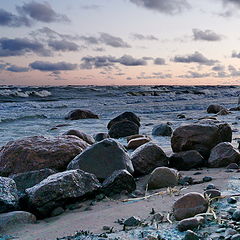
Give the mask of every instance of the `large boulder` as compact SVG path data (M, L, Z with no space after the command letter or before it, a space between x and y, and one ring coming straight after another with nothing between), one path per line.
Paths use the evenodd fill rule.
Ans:
M208 113L212 113L215 114L219 112L224 109L226 109L224 107L218 104L212 104L208 106L207 111Z
M148 181L148 188L151 189L157 189L167 187L173 187L177 185L178 185L179 174L178 173L176 170L166 167L158 167L152 172Z
M28 212L20 211L12 211L14 212L4 213L0 214L0 232L3 233L8 230L11 229L12 229L18 225L25 224L32 224L36 222L36 217L32 214Z
M109 130L109 136L113 138L117 138L126 137L131 135L138 134L139 132L139 126L133 122L128 120L123 120L119 122L118 122L111 126L111 128Z
M171 140L171 144L173 152L179 152L191 150L196 150L206 159L208 158L211 150L216 145L221 142L232 142L232 131L230 126L226 123L221 123L219 124L195 124L191 125L181 126L174 131Z
M177 221L178 220L179 221L183 219L193 217L198 214L207 212L208 206L208 202L204 197L202 194L195 192L190 192L192 193L188 193L181 197L174 203L173 208L173 214Z
M224 167L230 164L231 163L239 163L240 161L240 153L236 150L234 148L231 143L226 142L222 142L224 143L220 143L211 150L210 156L208 160L208 163L209 167Z
M193 168L195 168L202 167L204 163L204 159L201 155L200 153L195 150L191 150L183 152L175 153L174 153L170 156L169 161L169 167L175 168L178 170L189 170Z
M168 126L170 125L166 123L161 123L163 124L160 124L156 126L152 129L152 135L157 136L171 136L173 131L171 127L172 126Z
M168 159L166 155L161 148L161 147L156 144L152 142L149 142L139 147L132 153L131 158L133 164L134 170L136 175L146 175L152 172L155 168L160 167L167 166L168 163Z
M46 169L37 170L33 171L26 172L24 173L20 173L9 176L11 178L15 181L17 188L18 191L23 192L28 188L30 188L39 183L43 180L47 178L47 177L56 173L54 170L46 168Z
M62 135L71 135L79 137L81 139L91 145L95 142L94 138L90 135L86 134L85 133L78 130L70 129L72 130L69 130Z
M140 118L135 114L131 112L125 112L121 114L113 119L108 123L107 128L109 129L115 124L124 120L126 120L130 121L134 123L139 127L140 127Z
M27 196L27 205L33 213L40 217L44 217L49 216L52 210L58 207L63 206L68 202L76 200L93 195L100 189L101 185L94 175L80 170L70 170L52 175L47 178L38 184L26 190Z
M119 193L120 193L125 190L126 191L129 193L133 192L136 188L136 184L134 179L132 175L126 170L116 170L114 173L103 182L102 187L103 192L107 195L113 195Z
M115 170L125 169L132 173L133 173L133 167L129 156L124 148L121 144L114 140L109 138L110 139L105 139L93 145L83 152L74 158L68 165L68 169L78 169L95 174L99 179L103 180L110 176Z
M17 191L16 185L14 181L15 180L9 179L11 178L0 177L0 213L2 213L15 210L18 206L18 202L19 198Z
M65 117L66 120L72 120L87 119L91 119L91 118L95 119L99 119L99 116L98 115L94 113L89 110L77 109L70 111Z
M5 176L9 176L10 174L14 174L19 173L47 168L53 169L59 171L64 171L71 160L89 146L86 142L74 136L62 136L51 138L40 136L35 136L31 137L27 137L19 140L8 142L0 151L0 175Z

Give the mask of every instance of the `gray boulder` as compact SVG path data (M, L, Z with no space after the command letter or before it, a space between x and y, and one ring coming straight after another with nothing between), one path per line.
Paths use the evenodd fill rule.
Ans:
M117 170L109 177L103 182L102 187L103 192L107 195L113 195L119 193L120 193L125 190L129 193L133 192L136 188L136 184L134 179L132 175L126 170Z
M18 206L18 202L19 198L17 191L16 185L14 181L15 180L9 179L11 178L0 177L0 213L2 213L15 210Z
M208 163L209 167L215 167L215 168L219 167L223 167L227 166L232 163L239 163L240 161L240 153L236 150L234 148L231 143L226 142L222 142L224 143L220 143L214 147L211 151L210 156L208 160Z
M11 178L15 181L17 188L18 191L23 192L28 188L30 188L39 183L43 180L47 178L47 177L56 173L54 170L46 168L46 169L37 170L28 172L11 175L10 178Z
M215 114L219 112L224 109L226 109L224 107L218 104L212 104L208 106L207 111L208 113L212 113Z
M169 127L169 124L165 123L164 123L161 124L156 126L152 129L152 135L159 136L171 136L173 131L170 125Z
M139 147L132 153L131 158L134 169L136 175L146 175L152 172L155 168L160 167L167 166L168 162L168 159L166 155L161 148L161 147L154 143L150 142Z
M36 217L32 214L28 212L20 211L12 211L14 212L4 213L0 214L0 232L3 233L9 229L11 229L17 226L17 225L26 224L32 224L36 222Z
M94 135L94 138L96 142L102 141L103 140L107 138L111 138L110 137L108 133L98 133Z
M62 135L72 135L78 137L84 141L91 145L95 142L94 138L92 136L78 130L70 129L72 130L69 130Z
M209 157L211 149L221 142L232 142L232 131L230 126L226 123L218 124L198 124L182 126L176 129L173 133L171 140L171 145L173 152L179 152L191 150L196 150L206 159Z
M26 190L27 196L27 201L30 208L37 216L41 217L45 217L49 216L52 211L58 207L63 206L70 201L78 200L78 199L92 195L101 187L101 185L94 175L80 170L70 170L52 175L47 178L38 184Z
M133 173L133 168L131 160L126 151L122 145L116 141L112 139L106 139L97 143L96 143L74 158L68 165L68 169L80 169L87 172L95 174L97 178L103 180L110 176L115 170L125 169L131 173Z

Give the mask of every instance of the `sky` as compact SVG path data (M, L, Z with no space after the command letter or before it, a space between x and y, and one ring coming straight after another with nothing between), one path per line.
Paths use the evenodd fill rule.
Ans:
M16 0L6 1L2 0L0 8L0 85L240 85L240 0L100 0L52 0L48 1L38 0Z

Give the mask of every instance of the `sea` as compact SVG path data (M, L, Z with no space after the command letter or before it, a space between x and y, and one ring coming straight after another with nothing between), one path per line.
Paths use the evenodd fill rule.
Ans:
M213 116L205 111L210 104L219 104L229 108L237 106L240 93L240 86L92 86L40 86L36 87L28 86L0 86L0 147L4 145L8 142L29 136L39 135L48 136L58 136L71 129L76 129L91 135L101 132L107 132L107 124L111 119L124 112L129 111L133 112L139 116L141 120L140 134L145 134L151 136L155 142L159 144L168 153L170 153L170 137L155 137L151 135L153 127L159 124L169 122L174 129L181 125L196 123L200 117ZM240 136L239 132L240 128L240 112L235 112L225 116L217 116L218 120L227 122L232 126L234 139L233 143L236 147ZM67 113L78 108L90 110L100 116L100 119L86 119L73 121L64 119ZM179 114L183 114L187 117L183 119L177 118ZM125 139L118 140L124 144Z

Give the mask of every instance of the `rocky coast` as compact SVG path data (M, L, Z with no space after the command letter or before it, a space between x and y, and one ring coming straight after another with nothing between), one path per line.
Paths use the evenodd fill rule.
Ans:
M152 135L141 134L141 126L149 123L143 121L139 116L132 112L125 112L108 121L105 132L96 132L94 136L73 128L58 136L53 137L39 136L32 136L10 141L0 149L0 239L47 240L62 239L163 239L190 240L204 239L208 240L226 239L233 240L240 239L239 176L240 154L236 134L239 130L239 108L237 104L228 109L221 105L211 103L200 117L188 117L183 113L175 116L181 123L176 127L170 122L161 122L157 125L152 125ZM88 110L77 109L65 114L68 121L81 121L88 118L99 119L101 116ZM169 143L169 149L164 148L154 139L154 135L160 137ZM230 122L228 116L232 116Z

